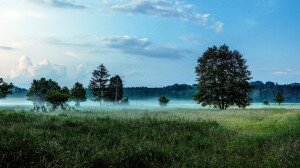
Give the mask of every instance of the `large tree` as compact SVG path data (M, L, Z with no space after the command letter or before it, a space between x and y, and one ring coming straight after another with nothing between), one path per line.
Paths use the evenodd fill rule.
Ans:
M110 82L108 86L107 98L108 100L117 102L121 100L122 100L123 96L123 83L121 77L118 75L115 76L110 79Z
M97 67L97 69L93 71L92 75L92 79L90 81L89 87L91 90L93 94L96 98L95 101L99 101L100 103L101 104L104 100L107 94L107 87L108 79L110 75L109 75L108 71L102 63L101 65Z
M52 104L52 109L53 111L59 107L60 105L61 109L65 109L65 106L64 106L67 101L68 101L69 97L69 93L67 93L65 89L51 89L50 91L49 89L45 95L45 100L50 103Z
M236 105L241 108L244 108L250 104L250 99L247 94L251 91L251 87L249 81L251 78L251 73L248 69L248 67L240 52L235 50L231 51L227 45L223 45L219 47L215 46L208 48L198 60L198 64L195 69L197 75L198 87L198 91L194 97L196 101L204 106L211 105L216 108L224 110L232 105Z
M80 102L83 102L87 100L87 98L86 91L81 83L77 82L78 83L75 83L71 90L71 95L70 97L72 101L74 101L76 106L78 107L80 106Z
M9 84L5 82L4 82L2 78L0 78L0 99L4 99L8 96L6 95L13 94L12 90L14 86L12 83L9 83Z
M33 81L29 90L28 95L27 93L28 100L32 101L34 105L39 106L44 106L46 99L45 101L45 96L48 90L59 90L61 89L59 85L54 81L50 80L46 80L45 78L42 78L38 80L33 80Z

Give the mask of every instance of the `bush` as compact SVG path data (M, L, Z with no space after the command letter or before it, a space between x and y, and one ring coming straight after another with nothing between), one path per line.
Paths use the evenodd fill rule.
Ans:
M162 96L159 98L159 102L161 106L166 106L169 102L170 101L166 96Z
M267 100L263 100L263 105L269 105L269 101Z

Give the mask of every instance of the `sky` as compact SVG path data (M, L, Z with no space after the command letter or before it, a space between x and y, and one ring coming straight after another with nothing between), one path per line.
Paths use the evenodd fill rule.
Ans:
M252 74L253 80L271 81L283 84L300 82L300 55L298 51L300 44L300 21L299 16L300 0L253 0L249 1L241 0L0 0L0 77L21 87L29 87L33 79L37 79L42 77L51 78L61 85L70 87L76 82L80 82L87 86L93 70L102 63L106 66L111 75L120 75L126 87L138 86L157 87L171 85L175 83L194 84L196 76L194 72L197 60L209 46L227 44L233 50L237 50L242 53Z

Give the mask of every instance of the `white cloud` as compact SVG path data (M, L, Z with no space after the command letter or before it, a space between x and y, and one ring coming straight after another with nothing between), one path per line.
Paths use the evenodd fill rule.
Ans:
M60 8L71 9L83 9L87 8L86 6L82 5L80 5L72 1L68 0L26 0L27 2L31 2L36 4L41 5L48 7Z
M46 18L46 15L42 13L35 12L29 11L24 11L8 10L2 10L4 11L0 11L0 20L3 21L10 21L20 19L27 19L29 18L42 19Z
M212 26L210 27L215 30L216 33L221 33L223 30L224 23L219 21L215 22L216 23Z
M272 71L272 74L277 75L293 75L300 74L300 72L298 71L297 71L290 69L287 68L287 69L276 70Z
M190 52L189 50L178 48L180 47L172 46L153 45L147 38L139 38L128 36L113 36L111 37L99 38L98 41L100 45L111 48L120 50L121 51L125 53L142 56L149 57L158 58L162 58L175 59L183 57L186 54Z
M67 70L66 66L54 64L50 63L48 60L44 60L36 64L33 64L31 59L29 57L23 56L20 59L18 64L16 68L11 71L10 75L10 79L17 83L22 85L30 83L34 79L43 78L41 77L51 78L56 81L60 83L66 83L68 82L67 75Z
M80 58L78 54L74 52L70 51L64 53L66 56L78 59Z
M192 4L188 4L183 1L175 0L151 0L153 1L147 0L131 0L127 1L116 1L119 3L114 3L106 1L102 1L107 7L110 11L128 14L133 15L146 15L160 17L176 18L181 20L183 21L192 22L203 25L207 23L209 19L210 15L209 13L200 13L195 11Z

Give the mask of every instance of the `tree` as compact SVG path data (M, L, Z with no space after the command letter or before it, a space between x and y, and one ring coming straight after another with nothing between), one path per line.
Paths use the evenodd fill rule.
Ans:
M0 80L0 99L4 99L8 96L6 95L13 94L12 90L14 87L15 86L11 83L9 84L5 82L4 81L1 77Z
M93 75L89 85L89 87L91 90L93 94L96 98L95 101L99 101L101 106L101 104L104 100L106 96L107 92L107 84L109 75L108 71L102 63L92 74Z
M166 106L170 100L165 96L161 96L158 101L159 101L160 106Z
M45 96L45 100L52 104L52 109L53 111L59 107L60 105L62 110L63 108L64 110L64 104L68 101L69 97L69 94L64 91L65 90L57 89L53 89L48 91L47 92Z
M85 102L87 99L86 91L81 83L77 82L77 84L76 82L71 90L70 97L71 101L74 101L76 106L78 107L80 106L80 102Z
M267 100L263 100L263 105L265 105L269 106L269 101Z
M250 105L250 99L247 94L251 91L251 86L249 82L251 74L246 63L239 51L231 51L227 45L223 45L218 48L215 46L208 48L198 60L198 64L195 69L197 76L198 86L198 90L194 98L199 104L202 104L202 106L211 105L216 108L224 110L232 105L236 105L241 108L245 108L246 106Z
M284 102L285 99L281 92L277 92L273 100L277 102L279 105L283 102Z
M121 100L122 100L123 96L123 84L122 80L119 75L117 75L113 77L110 80L110 82L108 86L107 94L107 98L108 100L117 102Z
M48 90L59 90L61 89L59 85L54 81L50 80L46 80L45 78L41 78L40 80L33 80L33 81L30 88L29 87L29 91L27 95L28 99L29 100L33 102L35 106L40 106L38 107L44 106L46 99L45 101L45 96Z

